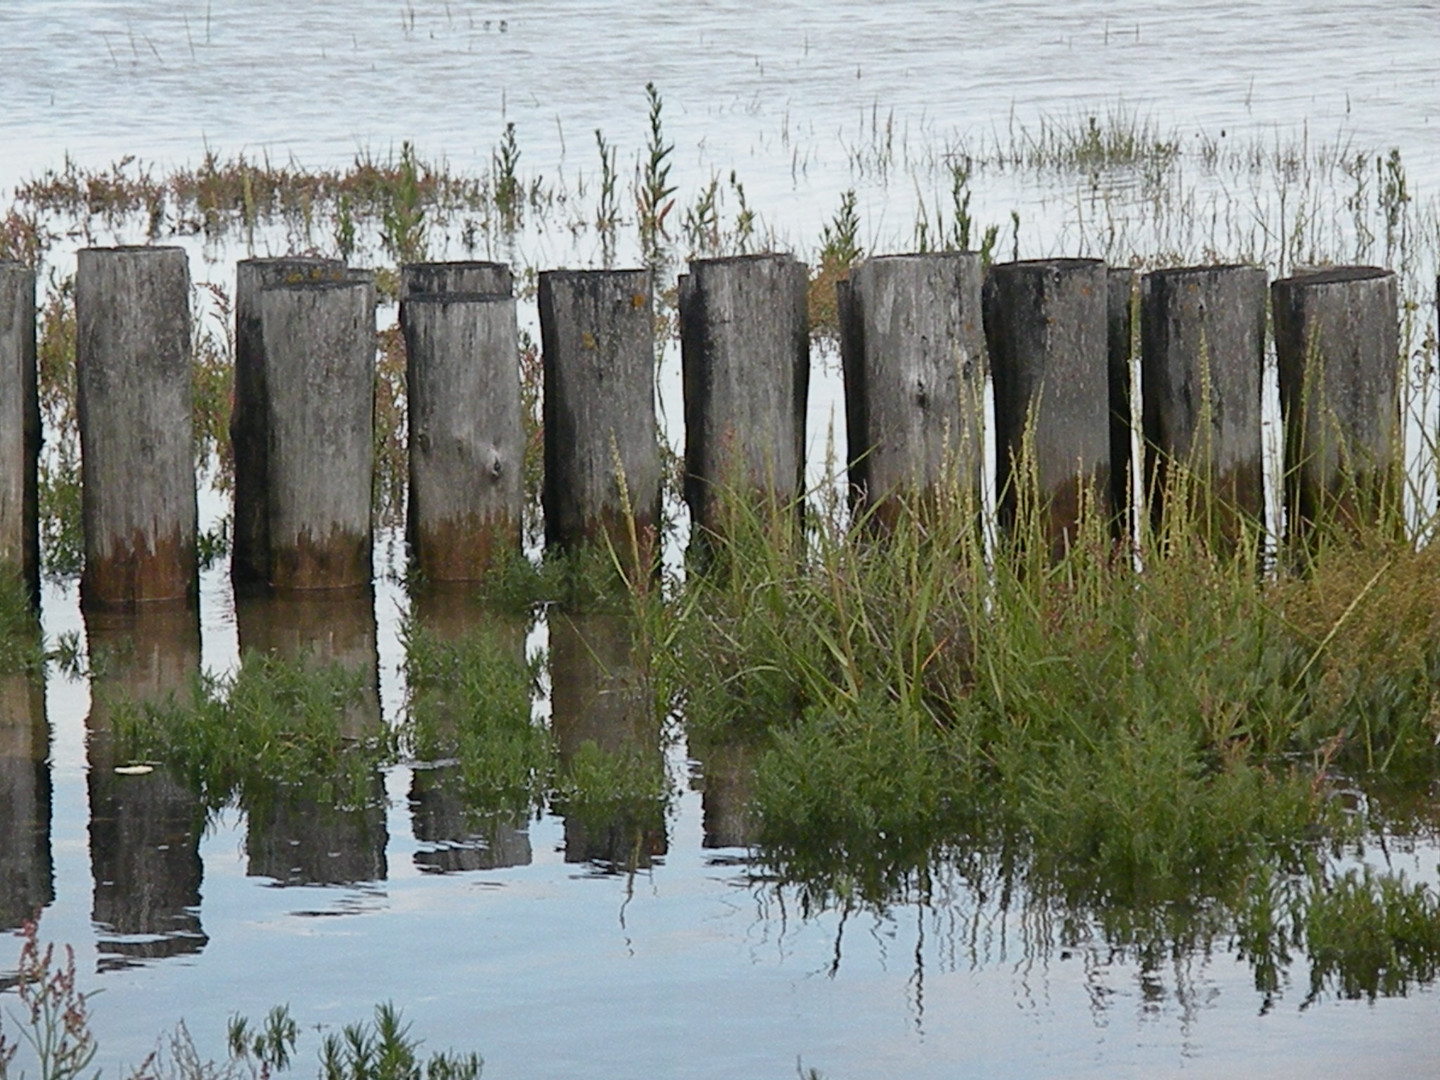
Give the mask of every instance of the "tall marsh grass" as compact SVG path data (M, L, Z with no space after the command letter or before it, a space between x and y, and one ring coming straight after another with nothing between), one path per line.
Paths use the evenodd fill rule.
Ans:
M1326 861L1376 826L1344 794L1387 778L1432 784L1440 768L1440 550L1381 521L1362 534L1338 529L1297 576L1264 557L1261 544L1215 545L1197 499L1177 499L1160 528L1144 524L1135 547L1115 545L1104 508L1092 505L1069 547L1055 557L1034 490L1019 492L1015 525L987 541L968 491L928 496L881 538L824 496L811 507L803 539L780 537L738 500L711 572L688 576L661 612L655 670L697 742L744 741L756 749L753 810L759 856L782 880L803 883L810 904L888 904L928 877L939 860L1001 867L1023 894L1114 928L1150 923L1165 913L1223 911L1221 937L1254 928L1252 884L1265 874L1306 882L1294 932L1343 950L1326 915L1337 902ZM1429 887L1387 879L1343 902L1404 910L1372 917L1378 926L1435 903ZM1428 981L1430 944L1387 969ZM1383 976L1361 980L1385 993ZM1164 935L1180 931L1167 914Z

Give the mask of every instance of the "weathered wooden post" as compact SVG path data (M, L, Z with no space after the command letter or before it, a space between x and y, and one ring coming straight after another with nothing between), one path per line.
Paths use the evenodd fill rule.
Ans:
M427 582L477 581L506 552L520 552L524 503L524 436L517 344L516 306L511 297L455 293L413 294L404 303L407 362L409 494L407 528L414 565Z
M685 426L685 498L690 510L693 539L725 534L726 496L731 495L771 514L786 510L797 514L804 483L806 410L809 378L808 275L805 265L786 253L691 261L689 274L680 279L679 298Z
M1129 537L1131 528L1132 399L1133 361L1132 350L1134 273L1129 267L1113 267L1108 270L1107 314L1108 373L1110 412L1110 502L1114 526L1112 531L1117 539Z
M371 580L374 373L376 349L373 278L348 275L345 281L284 283L262 290L259 302L267 388L268 481L266 494L269 583L280 590L367 588Z
M35 604L39 597L38 462L41 442L41 429L37 387L35 271L17 261L0 259L0 571L17 574Z
M890 528L904 508L917 509L915 497L934 498L948 487L973 499L974 513L979 513L983 446L983 393L987 367L982 315L983 271L979 254L955 252L871 257L836 286L846 404L849 470L852 498L858 512L873 506L876 521Z
M259 300L261 290L278 284L344 279L345 265L339 260L314 257L288 256L241 260L237 265L234 304L235 330L235 380L230 429L234 460L234 511L231 565L232 580L236 587L264 586L269 580L269 544L266 499L269 483L267 414L268 402L264 346L261 332Z
M402 324L405 301L414 295L438 293L464 293L511 296L514 282L509 264L483 261L440 262L408 263L401 267L400 294Z
M1058 557L1076 540L1083 506L1103 510L1110 483L1110 412L1108 372L1108 274L1103 261L1086 259L1055 259L1012 262L992 265L984 291L985 328L994 382L999 516L1004 527L1014 529L1018 515L1038 514L1038 525L1049 540L1052 555Z
M1265 270L1254 266L1230 265L1159 269L1143 276L1141 304L1143 430L1145 442L1145 489L1153 528L1160 529L1167 511L1192 514L1207 541L1230 550L1249 533L1254 539L1265 519L1261 410L1267 294ZM1188 505L1177 508L1166 504L1170 498L1183 497Z
M650 273L644 270L590 271L549 271L540 275L538 299L543 351L545 462L543 501L547 544L563 548L598 540L637 563L634 570L647 572L658 556L661 474L654 398L655 385Z
M1392 271L1375 267L1347 266L1301 274L1273 282L1271 289L1282 414L1284 418L1287 536L1302 541L1336 525L1349 532L1380 524L1384 513L1398 511L1400 470L1403 466L1400 418L1400 371L1397 282Z
M126 609L153 602L195 602L197 598L196 524L197 512L192 426L190 286L186 253L178 247L82 248L77 257L76 298L77 417L80 436L85 563L81 584L82 603L88 608Z

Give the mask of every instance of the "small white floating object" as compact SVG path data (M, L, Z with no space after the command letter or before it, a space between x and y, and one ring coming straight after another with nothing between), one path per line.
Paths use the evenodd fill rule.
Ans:
M119 775L144 775L153 772L154 766L147 764L131 764L129 765L119 766L115 767L114 772Z

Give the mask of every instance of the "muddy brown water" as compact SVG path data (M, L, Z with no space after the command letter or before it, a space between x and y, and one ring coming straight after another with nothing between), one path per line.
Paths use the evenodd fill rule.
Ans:
M222 1055L225 1018L287 1001L304 1031L302 1073L318 1040L311 1027L360 1020L380 1000L399 1003L428 1047L478 1049L489 1077L794 1076L798 1063L830 1077L1128 1075L1422 1076L1437 1068L1434 989L1371 1004L1325 998L1303 1010L1303 965L1276 1006L1264 1009L1249 967L1229 952L1184 953L1151 967L1084 928L1063 947L1020 898L1008 907L942 872L928 898L875 913L805 912L795 892L755 878L748 863L741 768L721 751L665 750L677 793L666 820L625 834L583 829L553 812L470 837L438 769L400 766L374 778L386 797L380 810L329 813L298 798L251 818L233 809L208 822L189 793L161 776L114 773L103 696L53 670L44 684L5 680L0 738L0 924L40 907L42 937L73 944L92 1003L107 1076L139 1062L181 1017L207 1054ZM522 174L595 180L594 129L620 146L622 184L644 143L644 82L659 85L684 193L734 169L778 242L810 246L846 188L859 189L865 246L904 251L918 200L944 187L916 162L953 138L1005 140L1019 127L1128 109L1187 139L1338 140L1373 153L1400 147L1417 200L1440 191L1440 4L1340 2L1301 10L1289 2L1033 3L711 3L687 6L366 0L339 5L187 0L155 2L6 0L0 7L0 186L74 158L95 167L130 154L161 163L196 162L204 147L331 166L411 140L462 169L484 169L507 120L518 124ZM371 672L375 690L350 719L358 727L397 719L403 695L397 623L410 602L389 579L395 545L379 544L375 599L339 611L237 610L222 567L204 576L200 626L150 624L106 679L143 698L200 668L232 669L241 643L320 650ZM531 635L557 668L537 707L565 740L627 745L624 690L606 692L624 653L601 626L567 626ZM977 177L975 210L983 224L1023 209L1025 254L1098 254L1104 239L1073 177ZM517 260L543 268L593 262L594 240L531 231ZM84 633L73 586L49 586L44 597L47 634ZM826 425L841 415L834 371L818 381L811 416L811 459L820 459ZM1437 847L1413 842L1366 858L1435 881ZM245 244L190 245L199 276L226 282ZM294 242L281 231L261 236L262 254ZM224 505L213 495L201 505L212 522ZM56 250L63 270L78 240ZM637 869L614 873L617 852ZM143 239L123 223L115 239Z

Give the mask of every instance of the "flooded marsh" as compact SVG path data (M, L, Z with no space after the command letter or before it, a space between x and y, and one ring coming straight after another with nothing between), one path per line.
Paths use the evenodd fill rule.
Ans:
M1435 536L1440 181L1431 5L1348 3L1319 14L1279 5L1062 5L708 6L692 11L367 0L339 12L198 2L46 6L22 0L0 11L6 154L0 165L0 254L38 269L43 580L38 626L19 588L0 591L0 923L14 952L0 955L0 1032L16 1044L24 922L37 915L38 943L70 944L104 1075L148 1071L373 1075L379 1059L435 1077L701 1075L1291 1075L1425 1073L1439 1062L1432 1033L1440 955L1440 604ZM1297 547L1286 536L1282 423L1273 347L1264 359L1264 519L1232 550L1215 547L1190 477L1117 548L1108 516L1092 505L1056 559L1023 479L1009 529L996 528L994 407L986 384L982 488L956 482L880 527L850 504L836 284L871 255L961 249L992 261L1081 255L1136 269L1246 262L1276 279L1310 267L1371 263L1397 272L1403 486L1377 518ZM231 589L236 260L293 253L376 270L374 585L351 593L279 599ZM201 575L198 613L82 616L77 585L84 555L75 399L76 250L126 244L178 244L189 254ZM407 562L406 354L397 311L407 261L506 261L518 308L526 541L479 588L439 589ZM663 496L658 573L615 550L543 552L543 370L536 296L544 270L637 267L651 271ZM777 251L806 263L811 350L803 524L737 499L701 561L687 504L678 280L689 260ZM36 1074L24 1045L8 1069Z

